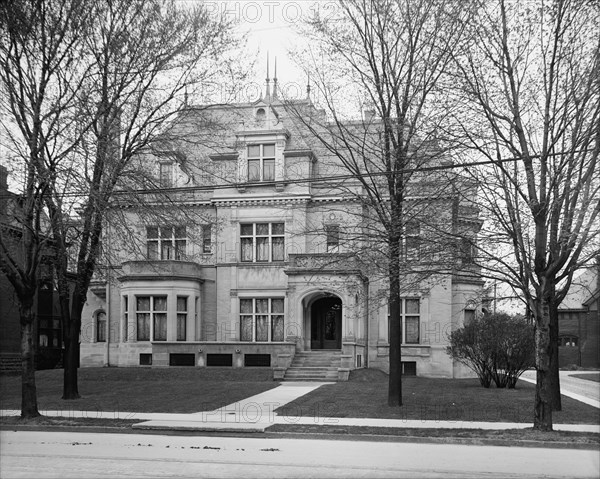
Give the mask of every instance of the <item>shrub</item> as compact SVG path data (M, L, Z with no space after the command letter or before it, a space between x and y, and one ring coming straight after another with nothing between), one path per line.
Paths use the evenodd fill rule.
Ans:
M514 388L519 377L523 372L534 365L535 344L533 328L522 318L502 313L497 313L476 318L450 335L450 344L447 348L447 353L454 359L466 365L476 373L482 386L488 388L493 380L498 388Z

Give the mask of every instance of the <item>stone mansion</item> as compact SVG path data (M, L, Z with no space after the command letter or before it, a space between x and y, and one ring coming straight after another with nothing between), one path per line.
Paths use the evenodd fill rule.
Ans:
M361 185L343 179L336 186L335 177L348 178L348 174L284 103L268 95L257 102L206 109L190 107L175 127L177 134L139 158L140 181L146 181L144 200L132 205L125 199L118 201L106 223L103 244L111 266L100 269L90 288L82 319L80 366L126 366L259 367L272 368L275 379L347 379L349 371L358 368L388 369L388 312L385 275L367 255L378 248L375 239L370 240L348 233L360 229L365 209L356 199ZM462 256L450 267L425 277L409 273L404 277L401 308L403 374L439 377L461 377L471 374L446 354L447 335L480 309L483 283L467 255L449 247L441 251L442 257ZM462 231L474 241L481 222L466 195L455 189L437 201L437 217L453 231ZM408 237L406 261L418 266L425 254L419 250L419 225L414 223ZM316 109L308 99L295 103L305 109Z

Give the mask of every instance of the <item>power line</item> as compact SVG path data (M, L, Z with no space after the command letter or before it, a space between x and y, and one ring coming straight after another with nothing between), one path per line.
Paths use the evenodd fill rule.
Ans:
M385 171L361 174L350 174L334 176L280 180L276 181L232 182L213 185L203 185L167 188L156 185L155 189L117 190L112 194L119 196L156 194L158 192L175 194L180 193L202 191L209 191L243 187L244 188L255 187L284 186L292 184L312 184L344 181L366 177L370 178L377 177L386 177L390 175L398 175L415 173L440 171L490 165L495 165L523 160L523 155L518 157L504 158L496 160L488 160L465 163L421 167L405 168L394 171ZM592 151L592 148L574 151L550 153L543 155L528 155L529 159L578 153ZM65 192L60 197L86 197L88 193L78 192ZM0 198L10 196L4 193Z

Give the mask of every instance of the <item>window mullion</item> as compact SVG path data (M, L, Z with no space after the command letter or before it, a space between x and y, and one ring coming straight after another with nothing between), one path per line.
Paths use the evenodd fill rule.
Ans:
M253 308L252 323L253 331L252 338L252 342L256 342L256 330L257 332L256 323L257 319L256 308L256 298L253 298Z

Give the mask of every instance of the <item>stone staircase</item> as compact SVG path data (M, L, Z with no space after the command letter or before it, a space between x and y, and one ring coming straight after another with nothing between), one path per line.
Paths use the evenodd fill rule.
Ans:
M341 351L333 350L319 350L317 351L302 351L296 353L291 365L285 372L284 381L338 381L338 370L341 366Z

